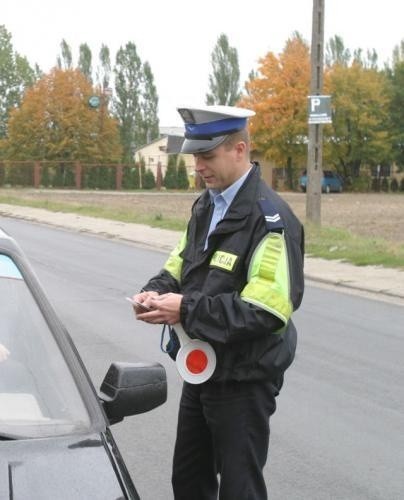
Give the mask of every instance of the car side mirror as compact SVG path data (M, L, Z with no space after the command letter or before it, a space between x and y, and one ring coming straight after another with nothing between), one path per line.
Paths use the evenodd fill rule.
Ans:
M114 362L110 366L100 388L100 398L106 414L111 424L119 422L125 417L149 411L163 404L167 398L167 384L166 373L164 367L158 363L134 363Z

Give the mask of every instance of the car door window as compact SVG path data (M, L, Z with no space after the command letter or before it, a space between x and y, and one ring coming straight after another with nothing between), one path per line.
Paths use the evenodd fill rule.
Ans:
M0 435L9 435L13 437L44 437L61 435L74 432L86 432L90 426L90 417L70 370L49 327L17 266L9 256L0 254Z

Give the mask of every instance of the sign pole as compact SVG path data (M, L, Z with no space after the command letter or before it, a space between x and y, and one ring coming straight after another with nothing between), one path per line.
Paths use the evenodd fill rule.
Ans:
M322 126L321 122L313 123L309 119L308 132L309 132L308 145L307 178L306 211L306 220L317 225L321 225L321 194L322 172L322 145L323 139ZM323 82L323 56L324 34L324 0L313 0L312 36L311 51L311 69L310 102L311 110L315 111L316 107L320 100L316 101L316 96L320 96L322 92Z

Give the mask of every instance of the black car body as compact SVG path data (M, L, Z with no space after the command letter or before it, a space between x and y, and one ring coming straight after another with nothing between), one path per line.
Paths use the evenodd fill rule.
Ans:
M128 416L147 411L166 401L167 390L165 369L159 364L135 363L112 363L101 386L100 397L96 392L71 338L56 315L26 258L16 242L0 229L0 499L39 499L43 500L84 499L139 499L138 495L108 426Z

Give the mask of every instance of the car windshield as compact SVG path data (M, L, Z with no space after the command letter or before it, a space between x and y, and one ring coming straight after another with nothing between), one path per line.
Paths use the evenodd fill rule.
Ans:
M90 426L90 417L66 362L53 336L51 331L18 268L9 256L0 254L0 437L23 438L47 437L87 431Z

